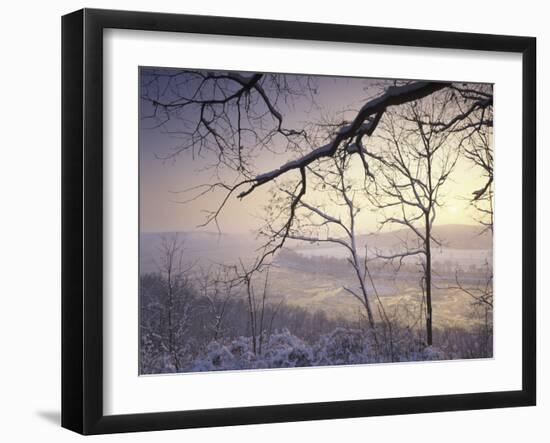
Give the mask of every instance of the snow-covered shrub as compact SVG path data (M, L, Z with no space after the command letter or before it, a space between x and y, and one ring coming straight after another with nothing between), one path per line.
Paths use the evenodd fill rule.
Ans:
M368 363L369 357L369 347L368 339L362 331L338 328L329 334L323 335L315 347L315 365L338 365L347 364Z
M253 351L252 337L239 337L226 343L215 341L210 342L204 352L185 368L185 372L255 369L342 365L376 363L394 361L431 361L451 358L444 350L432 346L426 347L415 340L401 340L405 337L400 337L393 350L393 356L382 354L374 344L374 339L368 331L338 328L328 334L324 334L313 346L308 344L285 329L272 335L268 338L264 337L260 352L259 339L256 343L256 355ZM173 371L169 359L160 364L169 369L166 373Z
M259 364L258 358L253 354L252 339L249 337L239 337L225 344L217 341L212 341L206 348L205 354L197 358L190 366L189 371L205 371L228 370L253 369L259 367L266 367Z
M274 334L270 337L263 350L260 358L265 367L272 368L295 367L311 366L313 363L313 355L312 351L308 345L298 338L290 333L286 328L282 331Z
M233 357L234 366L233 369L244 369L255 368L257 364L256 357L253 352L252 341L251 337L238 337L230 343L227 347L231 353Z
M191 371L209 371L222 370L235 369L236 363L234 356L227 347L215 341L213 341L207 346L205 355L197 359L192 366Z
M422 355L422 360L441 360L446 359L446 355L445 354L442 350L432 346L428 346L423 350Z

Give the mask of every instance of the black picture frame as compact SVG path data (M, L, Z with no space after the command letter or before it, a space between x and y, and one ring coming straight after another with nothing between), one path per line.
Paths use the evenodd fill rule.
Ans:
M524 37L401 29L204 16L84 9L64 16L62 20L62 426L83 434L95 434L340 418L510 407L536 405L536 111L536 38ZM522 389L514 391L476 393L298 404L282 404L262 406L121 415L103 415L103 301L102 297L103 241L103 146L103 31L107 28L326 41L517 53L522 55L523 76L522 83L522 181L523 185L522 230Z

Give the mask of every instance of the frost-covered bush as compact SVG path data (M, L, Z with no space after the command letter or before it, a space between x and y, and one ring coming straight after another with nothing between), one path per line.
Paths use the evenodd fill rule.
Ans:
M218 343L217 341L213 341L207 346L205 355L196 359L192 366L191 371L208 371L223 370L236 369L236 359L228 348L222 344Z
M271 336L267 342L260 358L266 366L264 367L272 368L295 367L311 366L313 363L313 353L309 346L305 344L302 340L293 335L286 329Z
M422 355L422 360L428 360L426 361L437 360L442 360L446 358L445 353L441 350L437 348L432 346L428 346L423 350Z
M395 344L393 357L383 348L375 346L372 334L366 331L338 328L328 334L324 334L316 343L310 345L285 329L263 338L261 347L257 337L255 354L251 337L241 337L225 342L211 341L203 353L183 370L187 372L255 369L342 365L408 361L428 361L452 358L444 350L432 346L426 347L416 340L406 341L401 335ZM167 360L164 365L170 364Z
M329 334L323 335L315 346L315 355L316 365L338 365L347 364L368 363L369 359L369 351L370 347L367 337L362 331L338 328Z
M240 337L225 344L214 341L207 346L205 354L196 359L188 371L205 371L251 369L268 368L279 368L309 366L314 364L312 351L309 346L286 330L270 335L268 340L263 344L261 353L254 354L251 337ZM258 340L256 347L260 348Z
M244 369L253 368L257 367L256 357L253 352L252 339L249 337L238 337L229 344L227 348L233 357L234 361L233 369Z
M247 337L240 337L228 343L224 344L217 341L213 341L207 346L205 354L196 359L191 366L189 371L205 371L228 370L250 369L257 367L257 359L252 350L251 338Z

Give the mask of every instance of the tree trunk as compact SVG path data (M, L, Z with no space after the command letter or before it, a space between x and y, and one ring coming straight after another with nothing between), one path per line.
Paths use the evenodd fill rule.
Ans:
M431 280L432 275L431 262L431 235L430 216L428 211L425 216L425 240L426 262L425 274L426 290L426 320L427 342L428 347L432 345L432 304L431 291L432 287Z
M168 313L168 318L169 340L169 347L170 351L176 371L179 372L179 364L177 354L175 347L174 333L173 316L173 292L171 278L171 272L169 272L168 277L169 306Z
M254 356L257 354L256 343L256 319L255 304L253 301L253 296L252 292L251 281L248 277L246 281L247 286L247 290L249 310L250 323L252 342Z

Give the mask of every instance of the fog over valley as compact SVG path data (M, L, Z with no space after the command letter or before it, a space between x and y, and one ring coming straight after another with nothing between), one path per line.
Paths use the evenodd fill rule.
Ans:
M270 303L284 303L301 307L311 312L323 311L329 317L357 317L361 305L343 288L355 285L355 276L347 261L347 251L337 245L320 243L311 244L289 239L283 249L274 257L270 281ZM442 244L433 250L433 261L435 290L434 303L438 308L438 316L433 319L436 326L463 326L478 321L469 317L471 301L467 294L457 289L456 278L459 274L461 281L473 286L486 284L486 275L492 268L492 236L478 226L468 225L443 225L434 227L434 235ZM162 238L176 238L181 241L184 266L190 269L190 274L198 275L206 269L243 262L253 262L262 243L252 235L193 231L191 232L142 233L140 237L140 274L158 272L162 251L161 244ZM367 248L373 282L367 282L370 291L375 289L388 308L395 309L397 315L403 320L417 311L422 294L416 257L406 257L400 266L377 259L376 254L395 250L411 239L406 229L357 236L358 249L363 252Z

